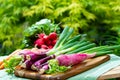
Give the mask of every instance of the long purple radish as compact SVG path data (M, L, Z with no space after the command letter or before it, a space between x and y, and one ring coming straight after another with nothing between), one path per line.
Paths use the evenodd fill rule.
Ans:
M21 50L19 53L19 56L20 54L23 60L23 62L26 61L26 55L27 55L31 53L31 50L27 49L23 49L25 50Z
M49 69L49 67L48 63L45 63L44 66L43 64L41 69L39 69L39 74L41 74L45 73L45 71Z
M21 67L27 69L31 69L31 67L34 62L29 60L27 60L23 63L22 63Z
M79 54L71 54L65 55L67 54L61 55L55 58L58 60L59 64L59 65L64 66L70 66L80 63L89 58L91 58L95 56L95 54L81 54L77 53Z
M41 59L45 57L47 57L47 55L45 53L37 54L33 52L31 52L31 54L26 55L26 59L29 60L35 61Z
M41 65L51 59L55 58L55 55L51 55L49 56L48 56L37 61L31 66L31 69L36 70L38 70L43 66Z

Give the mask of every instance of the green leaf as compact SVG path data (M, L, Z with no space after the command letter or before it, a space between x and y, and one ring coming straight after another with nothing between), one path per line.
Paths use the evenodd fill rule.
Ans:
M48 74L56 73L60 72L64 72L68 70L68 68L71 68L69 67L63 66L59 66L59 64L57 60L55 59L50 60L48 61L49 65L49 69L45 72Z
M14 55L16 56L12 56L8 61L6 60L4 60L5 66L6 70L7 68L6 72L8 72L10 74L14 72L14 68L18 65L20 65L18 64L22 61L22 57L18 55Z

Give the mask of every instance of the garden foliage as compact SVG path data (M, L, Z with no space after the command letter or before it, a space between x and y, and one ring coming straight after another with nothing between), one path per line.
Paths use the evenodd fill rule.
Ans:
M0 51L2 55L8 54L12 51L18 48L20 48L21 42L23 38L23 33L24 29L25 29L41 19L46 18L50 19L51 20L55 23L61 23L60 26L61 27L63 28L67 25L74 28L75 32L74 34L77 34L82 33L88 34L88 39L100 45L105 45L105 44L109 45L114 44L119 44L120 42L120 37L119 39L120 31L120 1L118 0L0 0Z

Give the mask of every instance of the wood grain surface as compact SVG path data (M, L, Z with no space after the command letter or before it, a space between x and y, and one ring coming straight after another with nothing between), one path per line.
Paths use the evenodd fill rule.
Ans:
M21 67L17 67L14 74L17 76L27 78L33 79L44 80L64 80L68 78L78 74L85 71L90 69L103 63L109 60L110 58L107 54L106 56L102 56L91 59L85 60L84 62L74 66L70 69L67 71L63 73L51 74L46 74L40 75L38 72L30 70L22 69Z
M114 68L101 75L98 79L99 80L103 80L112 78L120 78L120 66L118 66ZM120 80L120 79L119 79L119 80Z

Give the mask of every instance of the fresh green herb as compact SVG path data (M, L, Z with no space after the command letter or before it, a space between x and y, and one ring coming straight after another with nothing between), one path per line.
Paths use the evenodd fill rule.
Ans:
M11 56L10 60L6 61L8 60L4 60L6 71L7 72L10 74L12 74L14 71L16 66L22 61L22 57L17 55L12 57Z
M50 60L48 61L49 65L49 69L45 72L48 74L56 73L60 72L64 72L68 70L70 67L63 66L59 66L59 64L57 60L55 59Z

